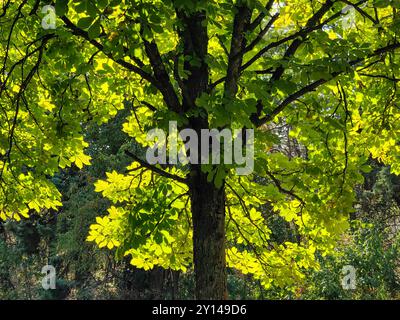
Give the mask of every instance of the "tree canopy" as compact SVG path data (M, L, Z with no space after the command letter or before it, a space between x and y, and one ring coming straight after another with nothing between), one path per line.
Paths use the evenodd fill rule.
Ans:
M362 1L332 0L310 1L239 0L235 1L149 0L57 0L54 4L57 19L55 29L44 29L42 22L50 12L40 12L45 2L30 0L14 1L2 0L0 11L0 216L2 220L26 218L33 212L44 214L61 206L61 195L50 178L62 168L89 165L92 157L84 151L88 146L83 137L82 125L89 122L104 123L112 120L119 110L129 108L130 113L121 129L133 139L125 151L133 160L125 170L108 172L106 178L95 182L96 191L112 202L107 212L100 212L90 229L88 240L116 252L117 257L129 256L133 265L147 270L156 266L183 271L192 268L200 254L193 246L197 226L193 206L198 190L192 177L198 169L217 190L223 190L224 233L222 246L227 266L260 280L265 289L271 286L292 287L304 280L307 268L319 268L315 254L326 255L334 249L336 241L348 227L349 216L354 212L355 186L363 183L363 173L370 171L370 158L389 166L392 173L399 174L400 112L397 87L399 81L398 34L400 27L400 3L388 0ZM168 130L169 121L177 121L179 128L204 128L255 129L254 173L246 176L235 175L235 165L202 165L197 169L190 165L149 165L143 156L143 150L150 145L145 136L153 127ZM297 236L290 241L279 241L271 230L271 224L278 216Z

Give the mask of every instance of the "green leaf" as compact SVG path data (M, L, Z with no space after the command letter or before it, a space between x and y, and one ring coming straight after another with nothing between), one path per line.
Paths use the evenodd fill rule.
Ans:
M373 5L377 8L385 8L391 4L393 2L390 0L374 0Z
M88 34L91 40L99 36L101 32L100 20L98 19L88 30Z
M92 23L94 19L91 17L85 17L83 18L82 18L78 21L77 26L82 29L86 29L89 28L89 27Z
M69 0L57 0L55 6L56 14L59 16L64 16L68 11L68 4Z
M103 9L106 8L109 3L109 1L107 0L97 0L97 6L98 4L99 8Z

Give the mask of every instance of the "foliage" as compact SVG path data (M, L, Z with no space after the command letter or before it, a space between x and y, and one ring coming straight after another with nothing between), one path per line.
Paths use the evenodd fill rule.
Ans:
M399 209L398 204L395 200L397 196L393 191L398 183L398 177L388 174L389 168L377 164L373 164L374 171L366 175L367 182L359 192L359 198L357 206L357 220L352 221L352 227L336 248L336 252L332 255L325 257L319 257L321 264L320 270L310 274L310 280L302 295L303 299L399 299L400 281L398 272L400 241L397 230ZM344 290L341 285L342 269L346 264L354 267L356 271L356 290Z
M311 285L305 291L302 296L303 299L398 299L400 284L397 271L398 265L399 243L398 237L393 241L388 241L387 234L383 233L381 229L375 226L358 226L348 239L338 248L339 252L336 255L323 258L321 256L321 270L313 274L310 283ZM342 268L347 265L354 266L356 271L356 290L344 290L341 284L341 278L343 277Z
M349 226L348 219L356 199L355 186L363 183L363 172L370 170L367 160L371 157L389 166L392 173L400 174L398 141L400 133L397 85L398 79L397 34L399 30L398 3L393 1L362 1L357 5L355 26L344 24L346 2L330 0L322 1L215 1L144 1L126 0L78 1L56 0L57 29L43 30L38 9L42 1L25 0L18 2L2 1L0 44L2 65L0 76L0 218L7 220L52 212L61 206L61 194L50 178L60 170L75 166L81 169L93 160L85 149L90 145L84 140L82 126L88 122L101 124L111 119L130 102L130 113L122 128L142 148L147 148L146 132L155 127L168 130L168 120L177 120L180 129L200 121L210 128L256 128L255 155L255 172L242 178L234 174L235 165L202 166L202 171L226 193L226 256L228 267L250 275L267 289L275 286L294 289L305 281L305 270L318 268L315 254L326 255L332 253L337 241ZM112 168L95 183L96 190L112 203L106 211L99 210L97 219L90 228L88 240L115 252L118 258L129 256L134 266L147 270L157 267L185 271L193 266L193 231L189 179L193 169L189 166L149 166L129 145L124 148L135 160L125 168ZM290 225L297 237L283 242L274 241L270 223L277 215ZM304 150L295 156L274 147L282 144L283 138L278 128L281 124L289 127L289 138L297 140ZM205 83L205 87L193 95L195 83Z

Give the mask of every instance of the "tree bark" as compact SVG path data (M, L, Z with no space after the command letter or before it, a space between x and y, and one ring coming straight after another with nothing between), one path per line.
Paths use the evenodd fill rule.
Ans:
M225 197L224 186L218 189L213 182L207 182L207 174L201 172L200 166L193 166L191 174L191 197L193 221L193 235L194 265L196 281L196 299L227 299L227 282L225 252ZM234 97L238 89L237 84L243 54L241 53L245 47L245 30L251 19L251 10L241 5L235 17L234 26L225 91L225 97ZM205 91L204 81L190 81L192 95L198 96ZM204 128L208 127L207 119L192 119L192 127L199 133ZM204 45L205 36L198 38L197 43L202 43L200 54L201 59L205 57L207 49ZM206 75L207 69L205 68L198 73L200 79L208 79ZM195 37L201 36L201 32L195 32ZM196 45L189 49L199 50ZM199 30L204 29L198 24ZM194 37L193 32L188 37ZM191 69L191 75L195 74Z
M201 172L201 165L192 165L190 176L190 189L192 210L194 266L196 280L195 299L225 299L226 293L225 235L225 197L223 187L219 189L215 187L214 182L207 182L207 174ZM183 47L183 56L200 60L198 64L190 63L189 59L184 60L184 69L188 75L181 83L183 94L183 105L185 112L196 107L196 100L203 93L207 92L209 80L209 68L206 62L208 43L207 21L206 12L193 12L189 14L177 11L177 15L182 22L182 28L179 32ZM196 131L199 137L202 129L209 129L208 116L198 117L194 116L189 119L189 126ZM179 77L178 71L174 76ZM200 146L197 154L200 155Z
M191 198L193 221L193 237L194 265L196 281L196 299L223 299L227 298L226 287L225 239L225 199L224 188L217 189L214 184L207 181L207 174L202 173L199 167L193 170L193 174L191 184Z

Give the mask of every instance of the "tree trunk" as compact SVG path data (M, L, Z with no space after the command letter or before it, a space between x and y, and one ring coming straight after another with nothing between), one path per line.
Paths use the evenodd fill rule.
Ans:
M217 189L213 182L207 182L207 175L201 172L200 165L192 165L190 177L190 187L192 208L194 264L196 283L196 299L224 299L226 295L225 237L225 203L224 188ZM190 13L178 10L177 14L182 23L182 27L179 31L183 44L183 56L188 57L195 57L199 60L199 64L193 64L189 59L185 59L184 66L187 76L180 85L182 90L184 111L196 108L196 99L208 91L209 77L209 69L206 62L208 47L207 17L205 11L194 12ZM209 129L208 116L199 117L195 116L189 119L189 127L195 130L200 138L201 129ZM198 155L201 154L199 145Z
M224 188L217 189L213 183L207 182L207 174L202 173L199 167L194 169L191 184L191 197L193 221L193 229L194 265L196 281L196 299L226 299L226 274L225 251L225 201Z

